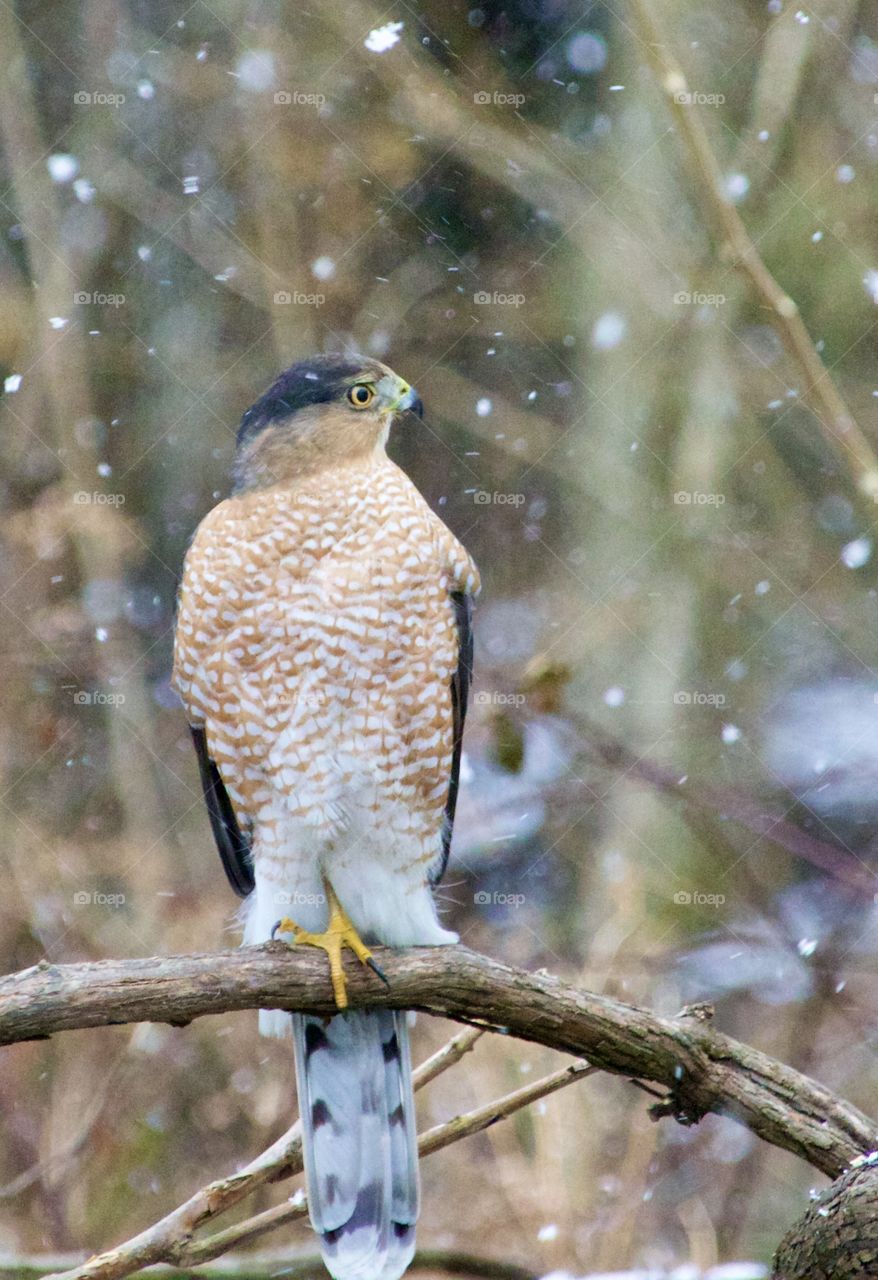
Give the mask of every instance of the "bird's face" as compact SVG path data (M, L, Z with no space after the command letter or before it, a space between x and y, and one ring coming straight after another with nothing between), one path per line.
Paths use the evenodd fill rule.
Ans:
M369 413L379 426L389 424L394 413L410 409L421 415L422 406L417 394L409 384L384 365L375 362L361 371L351 383L345 397L348 404L358 413Z
M383 450L394 416L409 410L420 416L424 407L413 388L383 363L360 356L317 356L288 368L244 416L238 434L238 450L234 468L235 492L290 481L326 467L360 462Z

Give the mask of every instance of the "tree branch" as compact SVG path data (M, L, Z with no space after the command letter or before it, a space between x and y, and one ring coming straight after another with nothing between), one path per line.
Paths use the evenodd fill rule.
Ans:
M274 1280L281 1274L285 1280L326 1280L326 1268L320 1255L312 1252L297 1254L286 1249L228 1256L199 1268L199 1280ZM416 1252L409 1271L423 1270L486 1280L539 1280L539 1272L515 1262L486 1258L456 1250L423 1249ZM75 1268L83 1259L75 1253L22 1255L0 1253L0 1275L5 1280L39 1280L50 1273ZM191 1280L191 1273L186 1269L160 1265L151 1273L163 1280Z
M689 1125L710 1111L733 1116L768 1142L797 1155L830 1176L837 1176L854 1158L878 1145L878 1127L858 1110L800 1073L715 1031L708 1021L690 1015L671 1020L575 987L545 973L528 974L459 947L380 951L380 961L391 983L387 989L368 972L347 965L350 1005L415 1009L498 1030L583 1058L605 1071L659 1083L668 1091L668 1100L655 1110ZM273 944L217 953L57 966L44 963L0 981L0 1044L45 1037L61 1030L157 1020L181 1026L202 1015L250 1008L275 1007L326 1015L335 1011L324 959L308 949Z
M234 1248L251 1243L281 1225L303 1218L308 1210L302 1190L281 1203L203 1238L195 1239L197 1230L214 1222L259 1187L303 1171L300 1127L298 1121L273 1145L238 1173L203 1187L180 1206L126 1242L52 1276L50 1280L116 1280L160 1263L187 1270L214 1260ZM526 1106L596 1072L586 1062L575 1062L502 1098L441 1124L419 1136L419 1153L422 1158L489 1127ZM481 1032L470 1030L459 1036L414 1072L414 1086L417 1091L443 1071L457 1063Z
M695 196L708 223L719 258L745 275L769 313L769 318L791 356L797 362L804 379L803 398L813 412L831 449L843 456L859 490L874 501L878 499L878 459L823 362L803 322L796 302L787 294L767 268L734 205L729 201L722 174L697 107L692 106L687 82L658 19L654 4L646 0L631 0L644 36L645 53L670 109L693 176Z
M668 768L632 751L621 741L606 734L602 728L580 713L574 717L587 744L606 766L637 778L676 803L730 819L752 833L810 864L819 870L871 899L878 889L878 874L846 849L821 840L803 830L766 805L755 802L745 794L730 788L688 778L685 786L681 785L679 769Z

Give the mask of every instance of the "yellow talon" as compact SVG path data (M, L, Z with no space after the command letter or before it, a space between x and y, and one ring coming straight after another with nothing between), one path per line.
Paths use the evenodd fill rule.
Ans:
M327 928L323 933L314 933L304 930L287 916L279 920L272 931L272 936L279 932L292 934L295 944L311 945L325 950L329 958L331 978L336 1005L340 1009L347 1008L348 1002L342 960L342 952L345 947L349 948L363 964L373 969L386 984L387 979L372 957L372 953L362 941L331 887L327 883L326 887L330 910Z

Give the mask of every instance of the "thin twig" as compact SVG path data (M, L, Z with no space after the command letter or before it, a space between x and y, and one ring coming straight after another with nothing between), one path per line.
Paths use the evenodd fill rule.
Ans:
M695 193L708 222L719 257L746 275L768 310L773 324L804 376L803 398L813 411L830 446L844 456L859 490L873 500L878 500L878 459L823 363L800 316L798 306L769 272L737 211L726 194L723 177L697 108L686 102L689 91L683 71L674 55L651 0L631 0L642 28L647 56L673 115L693 173Z
M326 1270L321 1255L311 1252L291 1255L289 1248L224 1256L200 1267L198 1274L201 1280L275 1280L279 1275L285 1280L326 1280ZM478 1280L537 1280L538 1272L514 1262L482 1257L455 1250L425 1249L417 1251L408 1271L438 1271L449 1275L474 1277ZM5 1280L40 1280L50 1273L75 1268L84 1259L77 1253L20 1255L0 1253L0 1276ZM188 1270L159 1264L149 1273L164 1280L182 1280L191 1276Z
M190 1240L194 1232L238 1204L259 1186L296 1174L302 1170L301 1127L297 1121L268 1148L237 1173L211 1182L170 1213L121 1247L130 1266L119 1272L115 1266L123 1264L119 1250L111 1250L76 1269L75 1275L100 1275L105 1278L129 1273L161 1261L182 1265L182 1257L171 1253L172 1246L183 1239ZM413 1072L413 1085L417 1091L457 1062L483 1032L469 1029L454 1038ZM102 1269L93 1272L86 1268L99 1263ZM295 1212L283 1220L302 1215Z
M689 779L682 785L679 770L670 769L634 752L618 739L611 737L586 716L576 712L575 721L582 730L589 747L606 766L642 781L656 790L686 807L729 818L763 839L776 845L871 899L878 889L878 874L845 849L820 840L742 793L727 787Z
M182 1206L134 1238L67 1271L56 1273L51 1280L116 1280L159 1262L182 1268L199 1267L231 1249L257 1240L278 1226L304 1217L308 1211L304 1195L300 1190L293 1198L198 1241L192 1239L196 1227L215 1219L260 1185L301 1171L302 1165L298 1124L233 1179L219 1180L204 1188ZM419 1152L423 1157L487 1128L524 1107L596 1071L585 1062L576 1062L504 1097L433 1128L419 1137ZM446 1067L458 1060L464 1050L445 1055Z
M469 1027L457 1034L440 1049L416 1068L413 1074L414 1087L416 1090L423 1087L451 1066L455 1064L474 1047L475 1043L485 1034L485 1028Z
M512 1092L504 1097L433 1128L419 1136L419 1151L422 1156L428 1155L462 1138L482 1131L524 1107L555 1092L573 1082L597 1073L599 1069L582 1060L568 1065L537 1081Z

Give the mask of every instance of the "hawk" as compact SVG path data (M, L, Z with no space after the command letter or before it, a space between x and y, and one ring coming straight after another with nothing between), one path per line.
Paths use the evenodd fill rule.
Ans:
M262 1010L259 1030L268 1035L293 1035L310 1217L335 1280L397 1280L412 1259L419 1200L416 1137L406 1014L383 1010L347 1010L342 948L377 969L369 945L450 945L458 936L441 925L431 891L448 862L472 659L471 613L480 578L473 560L384 449L395 417L424 411L415 391L384 364L361 356L322 355L291 366L243 416L237 438L232 495L205 516L186 555L176 626L174 676L194 738L211 826L229 882L243 899L244 943L261 944L279 932L327 951L338 1013L330 1019Z

